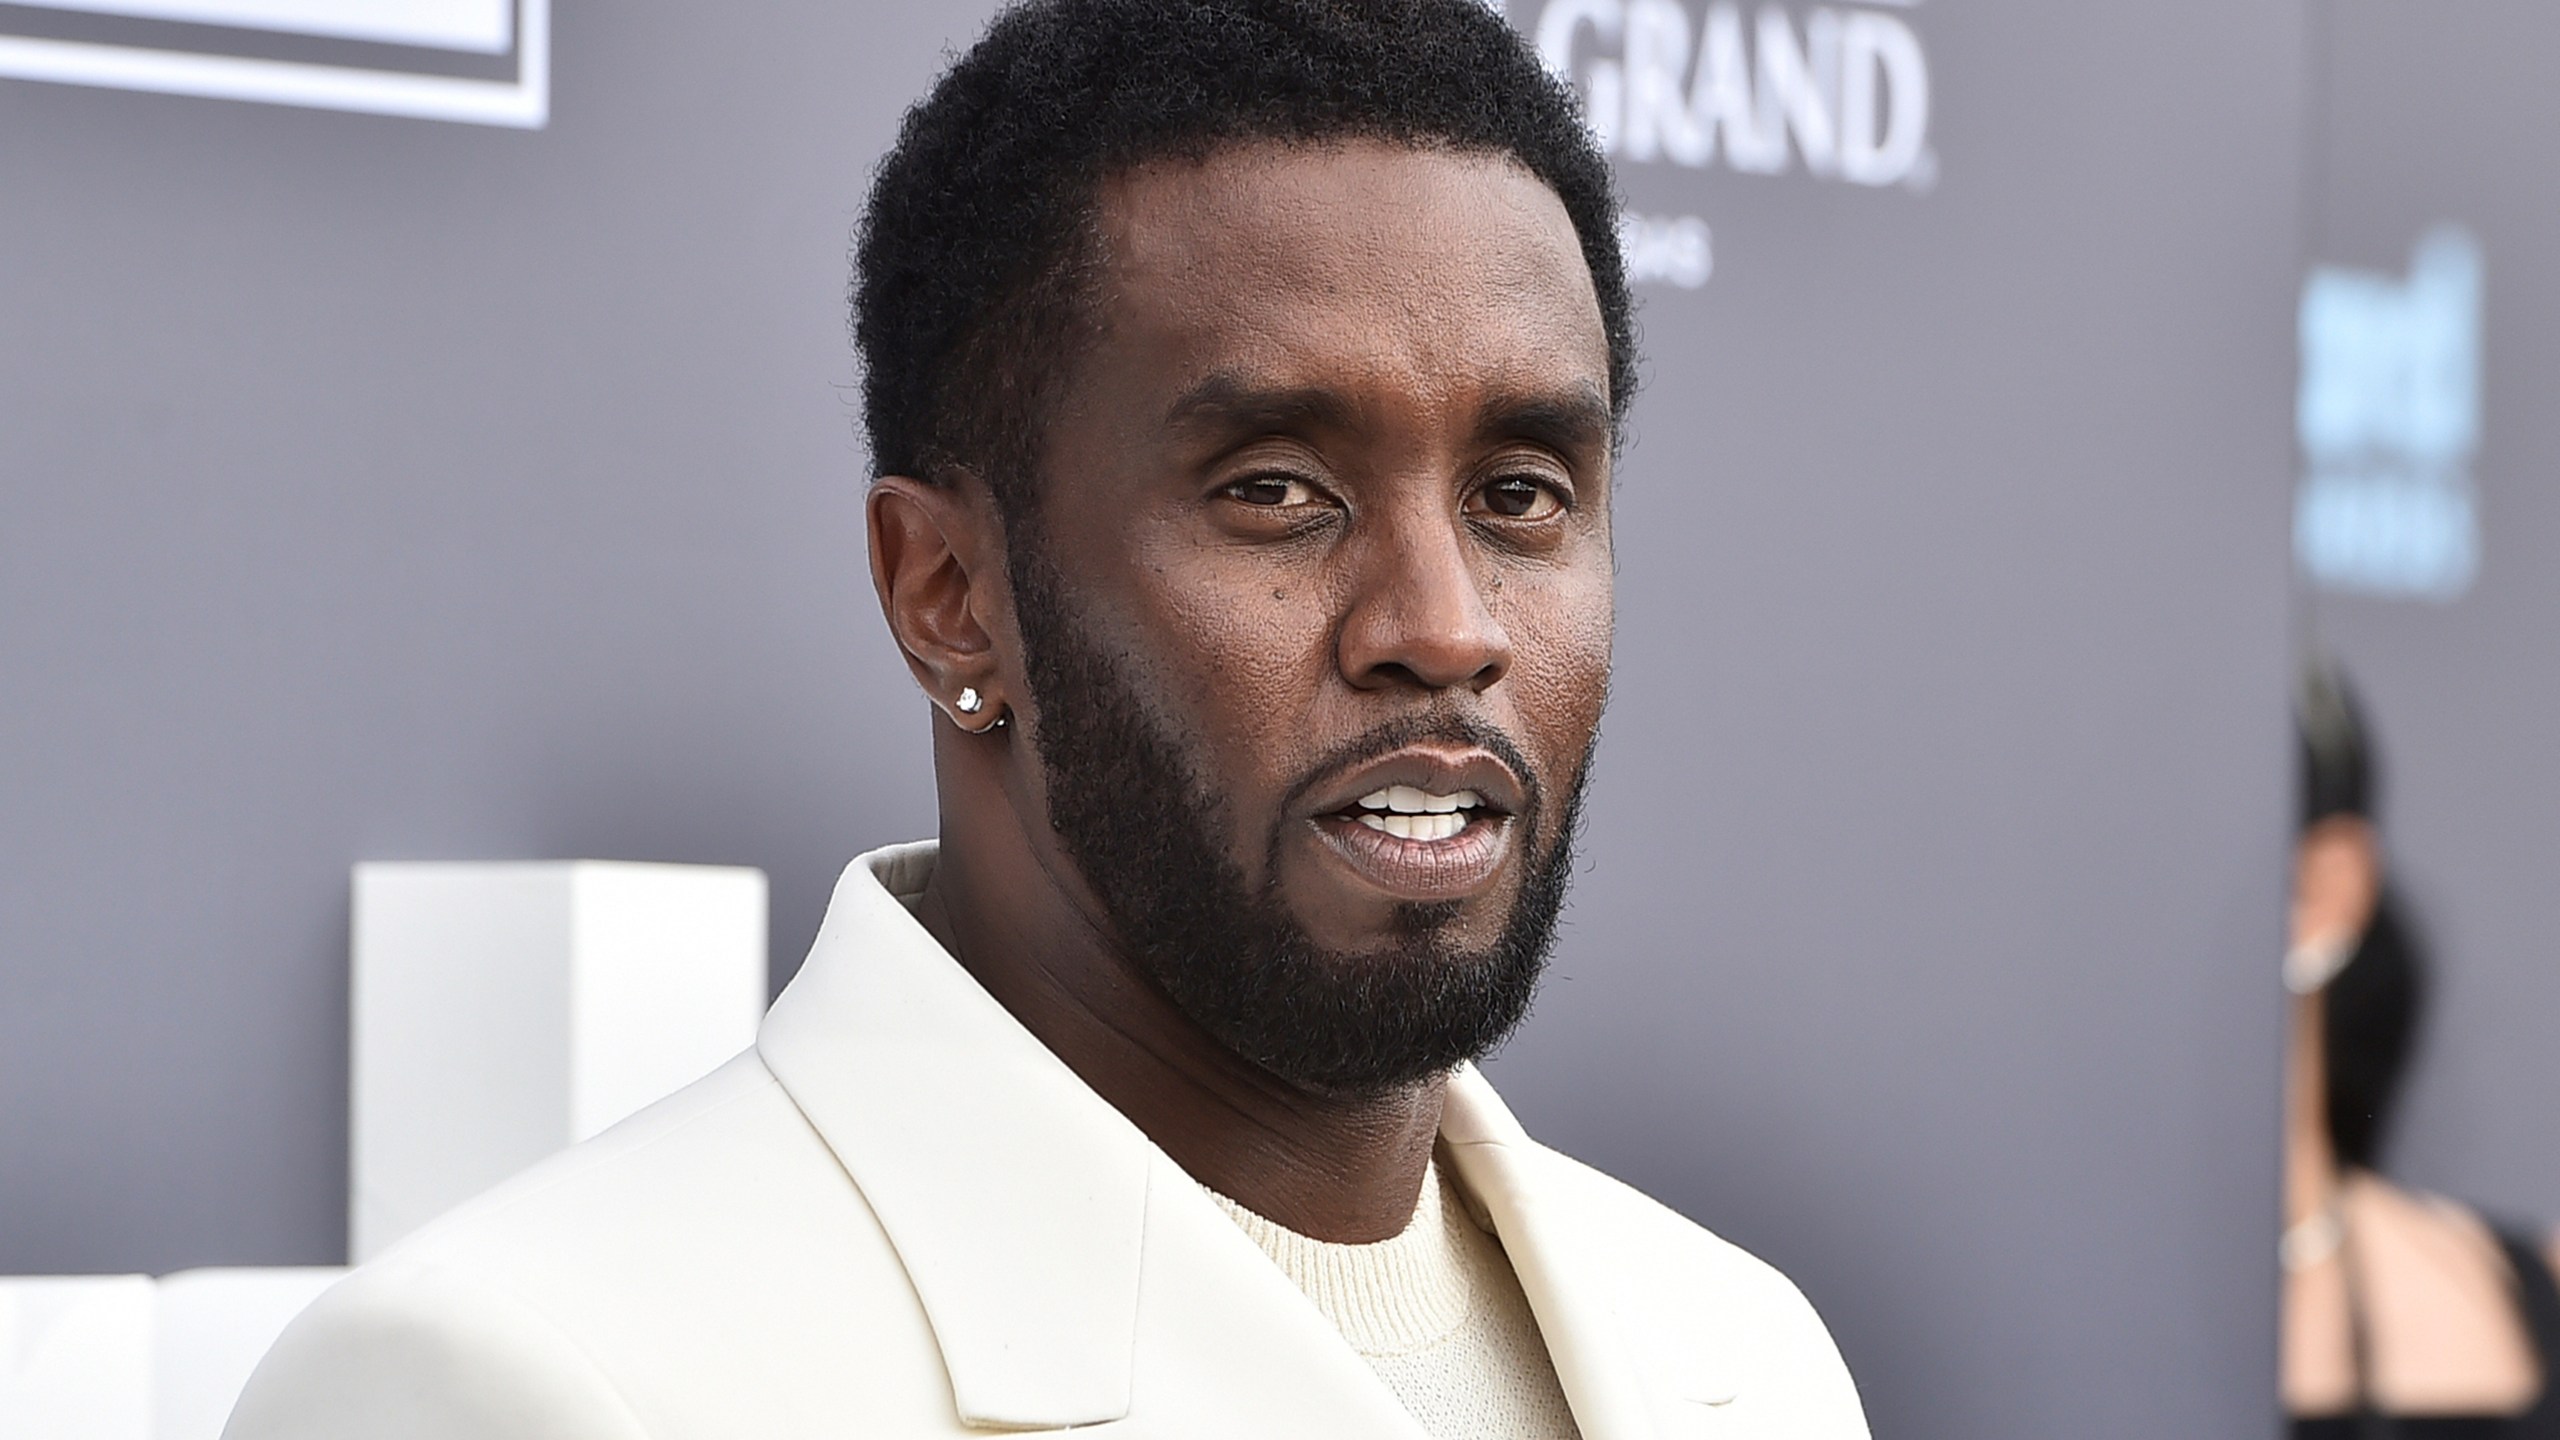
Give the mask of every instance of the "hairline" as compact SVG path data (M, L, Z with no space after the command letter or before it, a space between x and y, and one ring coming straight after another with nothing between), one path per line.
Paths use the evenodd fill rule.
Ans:
M1318 154L1371 145L1410 152L1488 159L1537 184L1557 202L1574 234L1575 251L1606 352L1608 450L1616 458L1623 444L1629 395L1616 384L1621 358L1588 251L1592 242L1565 193L1512 146L1385 124L1350 124L1293 133L1284 127L1164 136L1125 155L1107 157L1088 181L1065 188L1063 240L1016 281L993 292L982 312L956 334L937 391L975 381L982 401L988 375L970 375L969 359L982 346L1009 338L1002 316L1025 313L1045 288L1064 287L1063 344L1039 362L1052 373L1021 419L1026 434L985 434L975 456L951 453L936 425L920 448L917 480L940 486L953 474L972 474L991 489L1009 537L1036 535L1045 485L1046 442L1060 388L1098 336L1112 258L1105 219L1112 191L1154 168L1204 168L1226 155L1255 149ZM999 484L989 470L1020 470L1020 485ZM945 416L960 408L937 392L932 409ZM1022 365L1018 356L997 365ZM994 431L1012 428L999 418Z

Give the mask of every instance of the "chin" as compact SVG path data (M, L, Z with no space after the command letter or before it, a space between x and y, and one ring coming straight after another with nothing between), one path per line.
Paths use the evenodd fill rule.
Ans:
M1299 934L1311 948L1349 967L1404 966L1418 970L1483 962L1503 942L1505 923L1512 909L1508 893L1467 900L1417 901L1387 900L1360 906L1358 915L1345 915L1346 906L1328 906L1318 913L1299 912L1291 917Z

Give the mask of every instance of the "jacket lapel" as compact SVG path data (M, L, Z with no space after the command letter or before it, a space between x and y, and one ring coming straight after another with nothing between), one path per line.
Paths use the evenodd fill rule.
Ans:
M1588 1254L1570 1201L1545 1181L1538 1148L1474 1066L1462 1066L1450 1078L1440 1134L1463 1191L1488 1215L1528 1299L1583 1440L1654 1440L1657 1387L1634 1361L1605 1269Z
M1018 1429L1092 1425L1129 1413L1151 1143L1082 1084L953 962L896 898L921 888L935 853L930 843L873 852L845 872L808 961L768 1015L757 1040L760 1055L850 1173L888 1234L916 1287L948 1369L960 1418L972 1426Z
M806 964L769 1013L757 1039L760 1056L842 1163L894 1244L927 1314L964 1425L999 1430L1061 1429L1123 1421L1123 1435L1423 1440L1419 1425L1324 1317L1168 1157L1027 1032L948 955L901 903L929 878L936 848L931 842L872 851L846 870ZM1577 1230L1576 1205L1553 1185L1545 1156L1473 1067L1461 1067L1450 1082L1441 1133L1462 1191L1489 1215L1531 1306L1584 1440L1656 1440L1655 1389L1631 1357L1613 1293Z
M1146 1242L1136 1403L1125 1433L1133 1440L1428 1440L1418 1421L1316 1307L1187 1174L1167 1160L1155 1167Z
M769 1013L758 1038L759 1055L845 1167L894 1245L929 1319L963 1424L986 1429L1045 1430L1123 1422L1114 1434L1242 1440L1322 1435L1350 1440L1424 1440L1419 1426L1317 1310L1171 1160L1015 1021L915 921L898 898L921 891L936 853L928 843L880 850L855 861L840 881L809 960Z

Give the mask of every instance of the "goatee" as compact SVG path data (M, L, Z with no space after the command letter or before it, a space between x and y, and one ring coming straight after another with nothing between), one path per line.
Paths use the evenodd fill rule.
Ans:
M1524 1019L1553 943L1566 887L1589 757L1550 795L1508 735L1464 716L1423 712L1372 731L1311 762L1299 786L1424 739L1484 748L1521 776L1528 802L1511 820L1529 853L1526 871L1501 930L1491 946L1468 950L1450 941L1456 905L1401 905L1395 916L1396 944L1384 953L1349 954L1321 948L1291 917L1277 892L1279 832L1270 835L1261 888L1251 886L1229 849L1231 807L1139 697L1135 684L1077 621L1045 559L1018 553L1011 575L1036 723L1030 727L1044 769L1051 825L1134 961L1183 1013L1238 1055L1302 1089L1349 1098L1390 1093L1492 1052ZM1551 834L1540 847L1540 820L1549 804L1560 806Z

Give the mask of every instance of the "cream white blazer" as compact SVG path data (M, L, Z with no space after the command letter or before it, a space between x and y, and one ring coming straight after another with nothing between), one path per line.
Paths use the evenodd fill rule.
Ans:
M907 912L936 853L925 843L872 852L845 872L809 961L768 1015L754 1049L687 1089L437 1221L326 1293L280 1340L248 1386L226 1440L882 1440L1096 1427L1125 1440L1424 1440L1416 1421L1314 1307L1176 1165L990 998ZM1532 1141L1471 1068L1452 1078L1442 1136L1463 1194L1491 1223L1518 1272L1584 1440L1864 1440L1861 1404L1826 1329L1794 1287L1774 1270L1645 1197Z

